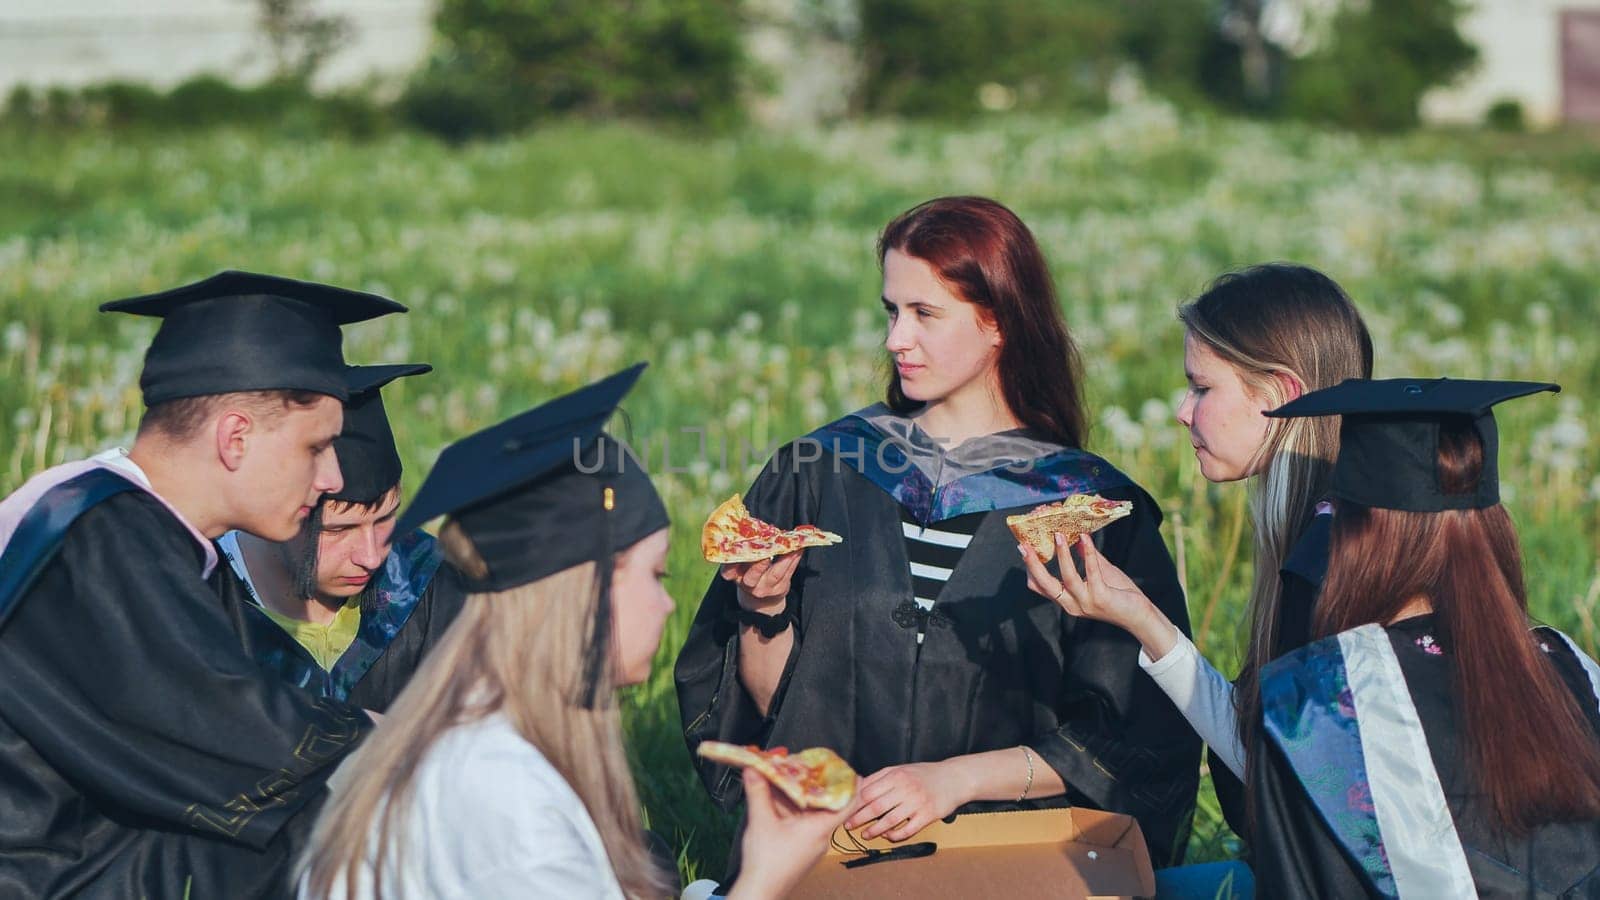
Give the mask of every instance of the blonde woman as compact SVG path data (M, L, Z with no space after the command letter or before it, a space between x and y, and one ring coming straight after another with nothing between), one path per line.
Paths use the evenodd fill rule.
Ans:
M1188 390L1176 416L1189 433L1203 477L1214 482L1251 481L1256 569L1248 609L1248 643L1236 685L1231 685L1116 567L1100 558L1107 583L1117 588L1096 602L1080 603L1027 547L1021 547L1034 591L1052 598L1070 614L1112 622L1132 632L1144 649L1139 663L1170 696L1211 749L1213 778L1228 822L1248 842L1250 829L1241 779L1253 764L1246 753L1260 720L1259 671L1266 663L1310 641L1313 606L1327 563L1330 510L1324 501L1338 446L1339 418L1270 419L1264 413L1309 392L1372 375L1372 345L1368 331L1347 294L1323 273L1298 265L1268 264L1225 274L1177 313L1186 328L1184 364ZM1058 535L1058 557L1070 549Z
M674 893L670 880L647 852L613 690L646 679L672 603L661 582L668 545L668 515L639 463L599 428L643 369L640 365L448 447L398 527L410 528L443 513L450 516L440 535L447 556L468 578L472 592L458 618L351 765L353 772L316 826L300 883L301 898L660 898ZM780 897L819 857L842 814L798 812L751 775L749 821L742 851L751 862L730 897Z

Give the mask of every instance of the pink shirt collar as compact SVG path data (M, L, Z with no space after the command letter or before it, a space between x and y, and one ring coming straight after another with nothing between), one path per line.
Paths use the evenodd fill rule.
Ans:
M105 469L123 477L160 502L184 527L203 549L204 564L200 573L202 579L208 578L218 563L216 548L175 507L153 490L147 476L122 448L116 448L87 459L58 465L36 475L0 502L0 552L7 545L24 515L51 489L81 474L96 469Z

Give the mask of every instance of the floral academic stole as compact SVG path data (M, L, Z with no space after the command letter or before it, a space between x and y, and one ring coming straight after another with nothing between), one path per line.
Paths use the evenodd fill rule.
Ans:
M1132 484L1130 479L1104 459L1078 448L1062 447L1045 455L1020 460L964 476L938 486L909 458L902 439L886 434L859 414L852 414L814 431L799 442L852 468L901 504L924 526L971 513L1016 508L1058 501L1074 494L1095 493Z
M1370 624L1313 643L1273 662L1262 671L1261 688L1266 735L1282 752L1328 830L1360 866L1373 889L1383 897L1476 896L1475 885L1414 704L1388 636L1382 626Z

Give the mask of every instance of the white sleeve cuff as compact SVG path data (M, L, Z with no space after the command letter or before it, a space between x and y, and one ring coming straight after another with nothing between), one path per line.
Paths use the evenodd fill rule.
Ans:
M1159 660L1152 660L1141 646L1138 656L1138 663L1141 669L1160 682L1162 676L1197 654L1197 650L1189 638L1178 632L1176 644Z

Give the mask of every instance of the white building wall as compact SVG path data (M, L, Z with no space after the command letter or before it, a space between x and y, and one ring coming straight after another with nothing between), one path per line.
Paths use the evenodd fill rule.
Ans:
M1549 126L1560 121L1562 109L1560 37L1560 12L1565 9L1600 9L1600 0L1477 0L1462 26L1463 33L1480 51L1480 65L1456 85L1429 93L1422 102L1421 113L1426 121L1443 123L1480 122L1489 106L1501 99L1519 100L1530 125Z
M0 0L0 95L17 85L74 85L118 79L134 80L167 87L199 73L216 72L247 83L270 74L271 52L256 23L257 5L251 0ZM317 0L317 11L347 17L353 29L349 40L326 64L318 83L333 85L357 82L373 74L393 76L404 74L425 58L431 37L432 0Z

